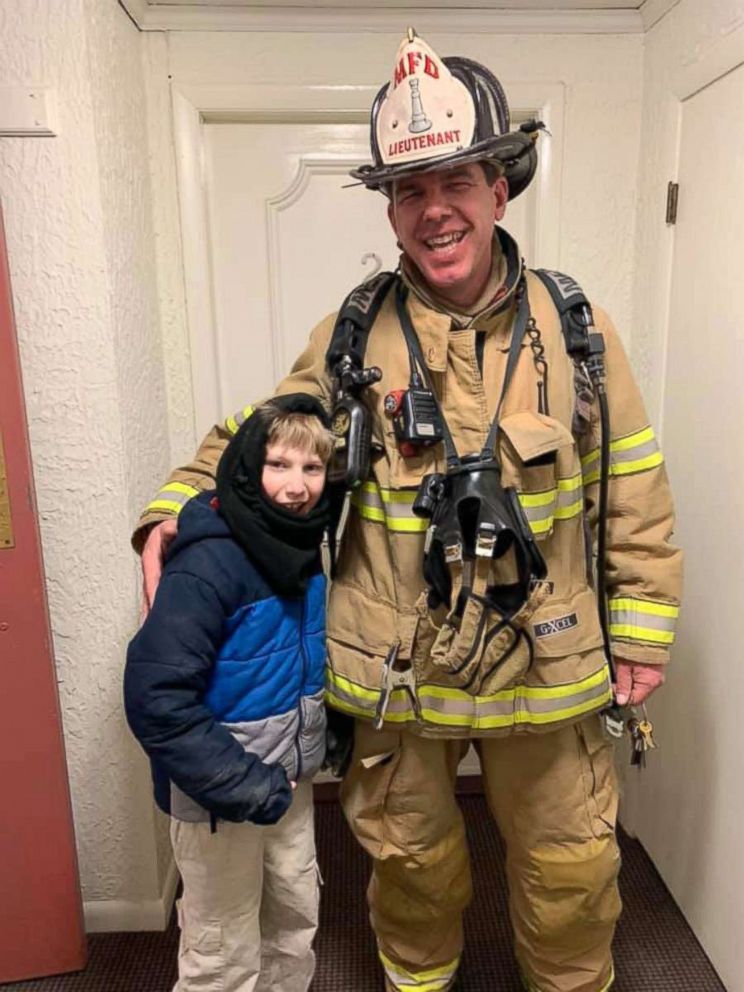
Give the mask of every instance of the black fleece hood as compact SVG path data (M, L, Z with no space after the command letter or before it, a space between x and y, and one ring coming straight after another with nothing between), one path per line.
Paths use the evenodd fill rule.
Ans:
M220 513L254 565L278 595L299 596L304 593L308 579L316 570L321 539L330 519L328 494L325 489L318 503L308 514L300 515L283 508L266 497L261 482L271 418L260 407L243 423L223 454L217 469L217 493ZM325 427L329 427L329 418L319 401L308 394L298 393L273 398L266 405L269 409L315 415Z

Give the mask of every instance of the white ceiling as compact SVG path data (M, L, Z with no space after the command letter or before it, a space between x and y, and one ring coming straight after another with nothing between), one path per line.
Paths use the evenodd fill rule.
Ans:
M409 19L407 13L415 11L416 26L423 30L453 31L473 29L486 32L605 33L638 33L647 30L677 4L680 0L118 0L142 30L203 31L353 31L358 30L382 32L396 30Z
M639 10L647 0L375 0L374 5L368 0L147 0L148 7L157 8L184 7L197 6L207 8L276 8L281 7L368 9L371 5L395 9L420 8L474 8L517 11L532 10Z

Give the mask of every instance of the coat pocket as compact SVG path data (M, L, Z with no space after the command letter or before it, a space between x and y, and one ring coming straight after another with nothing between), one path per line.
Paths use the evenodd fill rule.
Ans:
M537 585L524 605L514 616L507 620L495 610L486 607L482 599L471 596L461 619L456 625L450 619L425 612L424 599L412 657L418 683L427 682L464 690L473 695L489 695L522 682L533 660L533 648L527 632L523 629L526 621L538 607L547 594L547 586Z
M513 486L518 492L521 504L536 539L543 540L552 533L555 516L559 505L559 478L566 480L574 478L579 469L574 440L569 430L558 420L527 410L507 415L500 422L502 438L500 452L503 469L503 482L505 486Z
M575 725L586 807L593 834L598 838L605 837L614 833L617 813L617 787L614 763L614 748L612 743L605 738L598 715L593 715Z

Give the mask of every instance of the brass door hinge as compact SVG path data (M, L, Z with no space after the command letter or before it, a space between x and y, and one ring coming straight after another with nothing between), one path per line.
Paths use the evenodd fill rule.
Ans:
M672 225L676 224L677 216L679 188L679 184L670 180L668 184L667 192L666 215L666 221L667 225Z

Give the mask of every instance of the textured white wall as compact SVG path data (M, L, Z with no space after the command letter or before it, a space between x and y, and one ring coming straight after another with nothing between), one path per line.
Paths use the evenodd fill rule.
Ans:
M57 667L84 899L97 925L96 908L130 910L136 917L140 905L158 906L166 863L163 829L155 826L143 763L125 727L121 707L121 675L124 647L137 622L138 570L127 539L136 511L169 464L162 353L160 347L139 32L115 2L96 0L0 0L0 84L45 85L56 88L59 108L59 136L45 139L0 138L0 174Z

